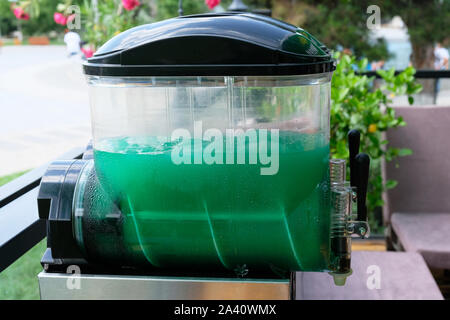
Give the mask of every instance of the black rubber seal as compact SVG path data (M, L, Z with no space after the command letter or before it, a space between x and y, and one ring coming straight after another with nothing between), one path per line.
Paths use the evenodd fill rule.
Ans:
M83 65L85 75L104 76L196 76L260 76L299 75L314 74L331 72L336 69L335 60L328 62L321 62L313 64L290 64L268 65L157 65L153 66L129 65L125 66L121 65L100 65L87 63Z

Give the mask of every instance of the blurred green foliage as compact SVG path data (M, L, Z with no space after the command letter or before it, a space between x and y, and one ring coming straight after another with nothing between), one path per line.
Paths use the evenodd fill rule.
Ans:
M179 0L167 0L163 1L157 1L157 9L156 18L158 21L178 16ZM183 14L186 15L202 13L205 13L209 11L208 7L206 5L204 0L183 0Z
M364 57L369 59L369 61L386 60L389 56L386 43L383 39L370 39L370 31L366 25L368 16L367 12L367 7L372 4L371 0L348 1L346 0L305 0L301 1L281 0L273 1L273 16L289 22L305 29L330 48L336 50L349 49L359 58Z
M58 26L53 19L53 15L56 10L56 7L59 2L63 2L63 0L43 0L21 1L17 2L17 4L26 5L26 11L30 13L31 17L29 20L20 20L16 19L11 9L12 3L6 0L0 0L0 24L2 35L6 35L19 28L19 23L24 35L42 35L54 30L58 30Z
M11 3L6 0L0 0L0 34L3 36L8 34L12 32L16 29L16 20L14 15L11 9L10 10Z
M144 4L139 6L135 9L130 11L124 10L121 4L121 0L98 1L98 15L97 17L90 0L84 0L81 8L82 12L82 25L83 27L82 38L95 48L99 47L115 35L121 32L140 24L152 22L152 19L148 13L148 7Z

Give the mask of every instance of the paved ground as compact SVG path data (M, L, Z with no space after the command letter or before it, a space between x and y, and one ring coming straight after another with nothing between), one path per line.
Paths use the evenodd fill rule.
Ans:
M86 144L91 137L87 87L82 74L80 62L66 57L65 48L61 46L8 46L2 48L0 54L0 176L11 173L36 167L52 159L74 147Z

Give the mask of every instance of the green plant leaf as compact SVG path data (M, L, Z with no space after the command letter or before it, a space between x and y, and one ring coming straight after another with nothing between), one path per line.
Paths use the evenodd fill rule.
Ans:
M398 156L405 156L412 155L413 153L413 151L412 150L407 148L402 148L404 149L399 149L398 152Z
M398 185L398 181L394 180L387 180L385 186L386 189L392 189L396 187Z

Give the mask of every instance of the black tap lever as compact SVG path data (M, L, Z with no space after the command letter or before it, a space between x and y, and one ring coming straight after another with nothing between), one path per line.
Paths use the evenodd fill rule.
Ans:
M357 221L367 221L367 212L366 201L368 182L369 175L370 159L368 155L364 153L360 153L355 157L355 161L357 169L356 174L357 203Z
M349 154L350 174L350 184L353 188L357 186L357 177L358 173L357 172L356 159L355 159L359 152L360 142L360 132L357 130L350 130L347 135L348 139Z

